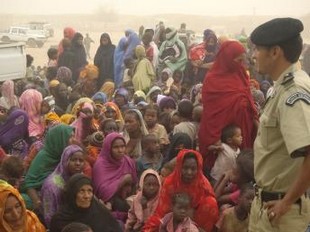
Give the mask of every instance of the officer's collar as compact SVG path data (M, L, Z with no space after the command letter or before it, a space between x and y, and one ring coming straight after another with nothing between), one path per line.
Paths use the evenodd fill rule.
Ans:
M281 85L282 82L283 84L284 79L289 73L293 73L297 71L298 69L296 63L295 63L291 65L286 69L286 70L282 72L279 78L275 81L274 80L274 85L275 87Z

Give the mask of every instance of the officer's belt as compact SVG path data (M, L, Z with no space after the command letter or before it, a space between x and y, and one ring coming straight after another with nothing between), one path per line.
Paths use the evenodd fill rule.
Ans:
M280 200L284 198L285 194L286 193L280 192L271 192L265 191L263 190L259 191L259 188L256 184L255 189L255 195L259 197L260 198L262 202L266 202L276 200ZM301 204L301 198L299 198L293 203L296 204ZM307 195L305 192L305 196L307 197Z

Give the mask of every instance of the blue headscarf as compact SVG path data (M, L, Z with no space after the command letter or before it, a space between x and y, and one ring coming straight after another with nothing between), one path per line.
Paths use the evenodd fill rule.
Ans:
M129 34L127 41L128 46L125 53L124 58L124 60L129 58L133 58L136 46L141 44L141 41L137 34L135 32L131 30L126 30L127 34Z
M116 88L120 86L123 80L124 66L123 64L124 60L124 56L126 51L127 45L127 39L126 37L122 37L119 42L115 50L114 55L114 82L116 86Z
M105 93L101 92L97 92L97 93L93 95L92 100L94 101L98 100L102 102L102 104L106 103L108 101L107 96Z

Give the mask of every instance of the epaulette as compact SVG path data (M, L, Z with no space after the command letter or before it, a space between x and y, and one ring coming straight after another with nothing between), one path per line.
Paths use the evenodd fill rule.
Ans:
M292 80L293 82L294 76L292 72L290 72L286 74L285 75L281 83L281 85L286 85L286 84L291 82Z

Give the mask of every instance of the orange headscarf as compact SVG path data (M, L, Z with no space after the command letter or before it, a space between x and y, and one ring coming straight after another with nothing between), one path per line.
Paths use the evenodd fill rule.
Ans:
M7 200L7 198L11 195L15 196L21 204L24 224L23 227L23 232L30 232L34 231L39 232L45 232L46 230L37 217L34 213L26 209L25 203L24 202L20 194L17 189L16 189L4 181L0 180L0 205L1 203L0 212L0 231L3 232L14 232L10 225L6 222L4 218L5 204Z
M122 123L123 125L124 121L124 120L120 110L118 106L113 102L108 102L104 104L104 107L103 112L105 112L107 107L111 107L116 113L116 117L115 121L118 122Z

